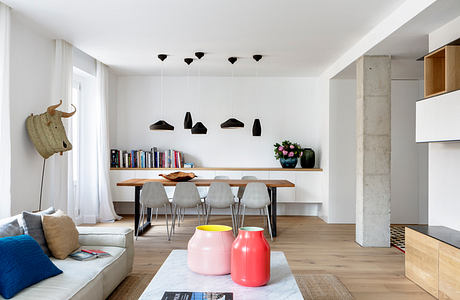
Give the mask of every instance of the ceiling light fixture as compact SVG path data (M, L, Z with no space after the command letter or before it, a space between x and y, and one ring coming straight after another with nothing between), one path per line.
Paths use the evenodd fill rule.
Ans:
M261 136L261 126L260 119L256 118L255 117L252 129L252 132L253 136ZM256 54L257 55L253 55L253 59L258 63L262 58L262 55ZM256 69L256 84L258 85L259 83L257 79L258 79L259 75L258 69L258 65L257 63ZM257 96L256 95L257 100L259 99L259 95L258 94L259 89L257 86L256 90Z
M202 122L198 122L192 127L191 132L193 134L207 134L207 129L203 123ZM198 73L199 79L199 85L198 90L199 88L198 107L201 101L201 66L199 62L199 66L198 70L199 74ZM200 61L203 56L204 56L204 53L202 52L196 52L195 55Z
M175 127L171 125L165 121L161 119L155 123L150 125L150 130L157 131L173 131ZM159 54L157 58L161 60L161 84L160 88L161 110L161 117L163 118L164 114L163 99L163 67L164 61L167 57L167 55L165 54Z
M184 129L192 129L193 124L192 117L190 112L186 112L186 114L184 120ZM190 68L187 68L187 92L190 96L190 82L189 74ZM193 58L185 58L184 61L189 67L192 62L193 62Z
M226 129L231 129L242 128L244 127L244 123L240 121L235 118L229 118L229 119L221 124L221 128ZM228 60L231 63L232 67L232 86L234 90L234 69L233 64L239 59L236 57L229 57ZM233 91L231 96L232 108L232 115L234 112L234 106Z

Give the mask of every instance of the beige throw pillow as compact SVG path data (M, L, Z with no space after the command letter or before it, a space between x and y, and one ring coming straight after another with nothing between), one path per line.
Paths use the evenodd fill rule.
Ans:
M65 259L70 254L80 247L78 240L79 234L73 221L73 220L62 211L58 210L57 212L51 215L44 215L42 221L43 229L48 246L53 256L59 259Z

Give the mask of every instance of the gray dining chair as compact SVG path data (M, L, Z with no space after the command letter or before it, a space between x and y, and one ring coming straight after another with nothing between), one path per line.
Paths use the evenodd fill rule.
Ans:
M159 182L145 182L143 186L140 199L141 209L141 216L139 219L138 229L136 233L136 241L139 234L139 229L145 220L145 212L148 208L152 209L165 208L165 218L167 233L167 237L169 242L171 236L170 234L168 222L168 207L172 216L172 207L167 196L164 186ZM150 214L150 219L152 216Z
M237 209L237 214L236 212L237 219L238 225L240 221L239 219L241 203L241 200L243 196L245 190L245 186L241 186L238 188L237 197L237 202L238 200ZM244 180L257 180L257 177L253 176L242 176L241 179ZM260 212L259 212L260 214L262 213ZM262 211L261 209L260 211Z
M244 220L246 208L255 209L264 209L267 219L268 227L271 239L273 239L269 214L268 207L271 203L268 192L267 187L264 183L260 182L251 182L253 183L248 183L246 187L241 201L241 205L243 206L241 220L241 227L245 226L244 225Z
M206 200L206 205L208 209L206 215L206 224L208 224L209 218L211 214L213 208L218 209L225 209L230 208L232 220L232 229L234 234L236 233L235 229L236 219L234 212L234 205L235 207L234 196L230 186L228 183L218 182L213 182L210 186Z
M201 225L201 216L204 209L199 193L195 184L191 182L179 182L176 186L174 193L172 202L174 207L173 212L172 232L175 233L175 224L177 216L177 209L185 210L187 208L197 208L198 225ZM203 222L204 220L204 214L203 216Z

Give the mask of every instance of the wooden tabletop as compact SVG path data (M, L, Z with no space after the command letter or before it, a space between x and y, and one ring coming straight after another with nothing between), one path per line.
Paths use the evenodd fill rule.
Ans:
M295 184L287 180L251 180L229 179L194 179L189 181L193 183L197 186L210 186L214 182L223 182L228 184L233 187L238 187L245 186L251 182L260 182L264 183L268 187L295 187ZM175 186L178 182L171 181L164 179L130 179L117 183L117 186L143 186L144 183L149 182L161 182L165 186Z

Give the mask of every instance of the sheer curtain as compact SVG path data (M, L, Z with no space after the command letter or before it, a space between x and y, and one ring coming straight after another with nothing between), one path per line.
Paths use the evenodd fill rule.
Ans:
M50 104L55 104L62 100L63 102L62 106L57 109L70 112L71 107L73 66L72 59L72 45L62 40L55 40L55 55L53 69L52 91ZM47 159L46 164L46 194L49 199L51 205L64 211L71 215L73 213L71 204L68 207L68 199L72 191L68 188L71 183L68 176L69 156L69 152L64 152L63 155L56 154ZM69 119L62 119L65 128L67 133Z
M112 200L109 175L110 164L109 151L108 116L107 101L108 103L108 75L109 77L108 67L98 61L97 64L97 109L99 117L99 122L97 122L97 154L98 176L98 192L99 208L98 221L103 222L112 221L122 219L115 212Z
M9 116L10 112L9 83L9 60L10 38L10 8L2 3L0 1L0 156L1 160L0 169L0 218L7 217L11 215L11 194L10 190L11 176L11 153L10 130L10 120Z

